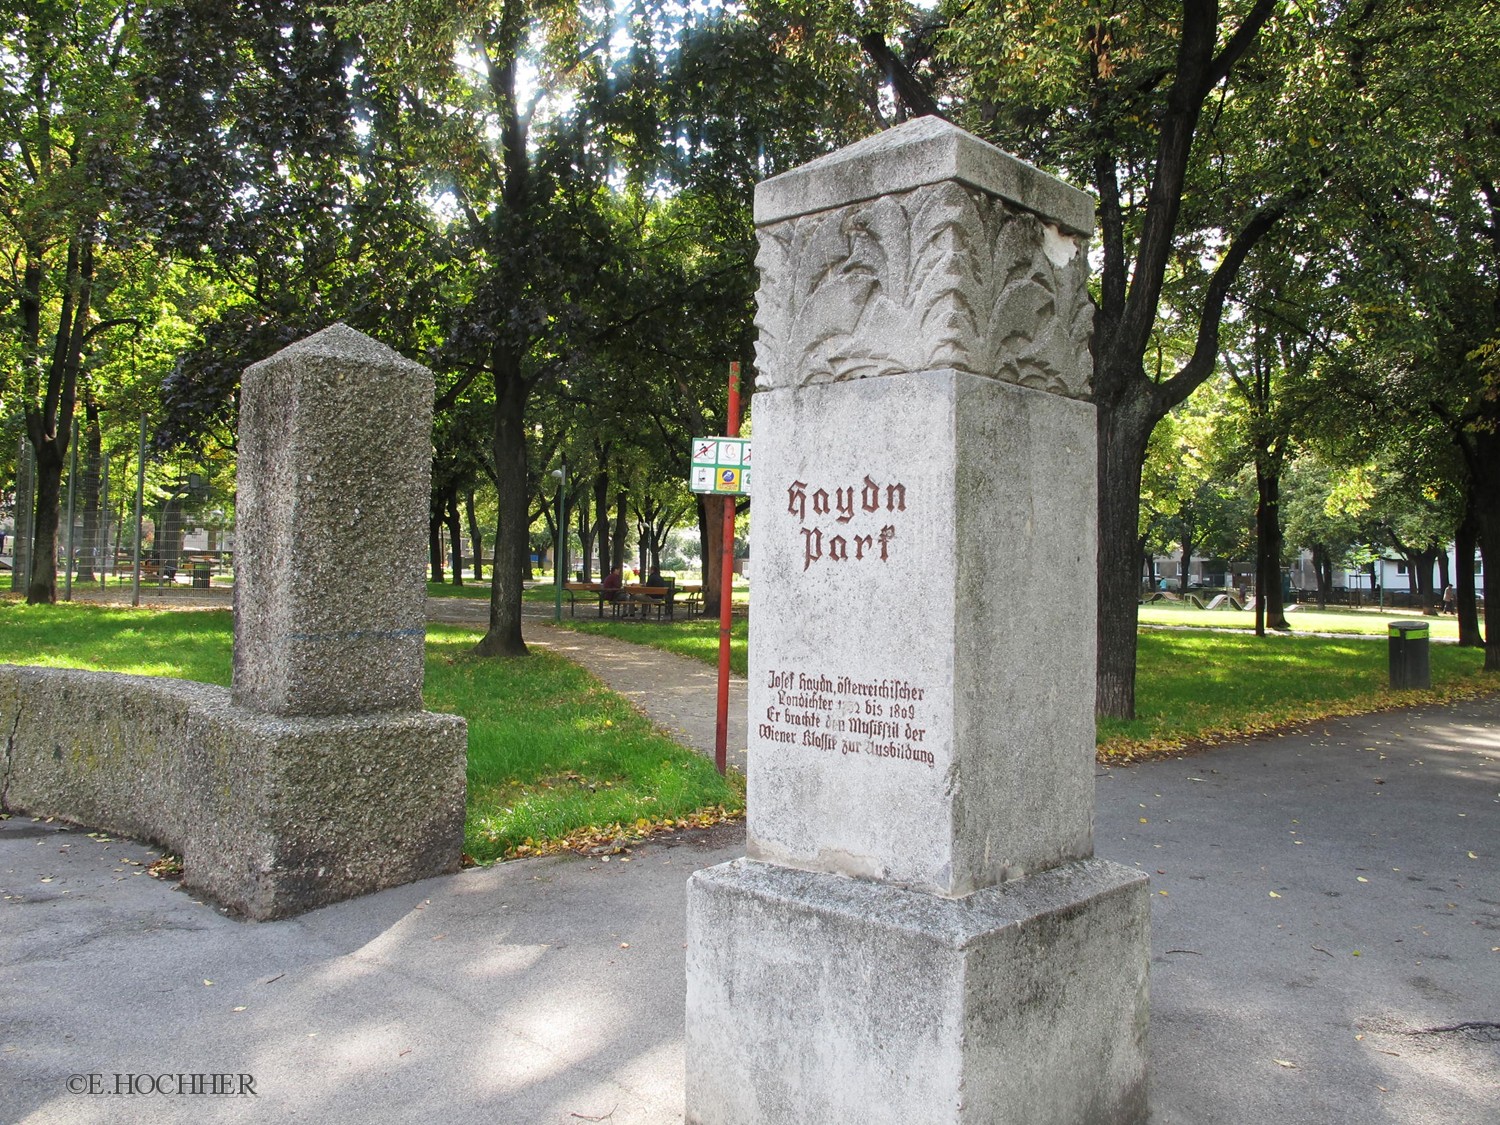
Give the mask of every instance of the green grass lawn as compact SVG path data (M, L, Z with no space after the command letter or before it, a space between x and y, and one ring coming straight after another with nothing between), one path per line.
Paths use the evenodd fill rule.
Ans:
M424 698L429 709L462 714L469 722L468 787L465 850L478 861L557 850L603 839L640 836L658 828L707 823L744 811L743 778L720 779L710 762L661 734L625 700L578 667L542 651L523 661L485 660L467 655L479 632L435 624L428 629ZM228 611L150 611L67 605L36 607L0 602L0 661L179 677L227 686L231 670L232 618Z
M1424 617L1417 611L1330 608L1326 610L1300 606L1288 610L1287 621L1293 633L1351 633L1386 636L1388 622L1418 620L1428 623L1432 639L1457 640L1457 619L1452 616ZM1192 606L1166 602L1157 602L1139 607L1138 621L1144 625L1183 626L1254 631L1254 611L1200 610Z
M605 636L658 648L697 659L717 667L719 647L719 622L717 618L683 618L673 621L660 622L625 619L584 617L570 618L565 612L562 623L564 627L581 632ZM741 675L747 674L747 649L748 629L747 618L734 619L731 630L731 671Z
M1099 720L1098 736L1101 758L1142 756L1188 742L1208 741L1261 732L1279 726L1338 715L1362 713L1395 705L1500 690L1500 676L1482 673L1483 651L1440 643L1429 646L1433 691L1393 693L1388 690L1388 648L1383 639L1237 635L1202 630L1142 631L1138 640L1137 717L1134 721Z
M1213 741L1319 718L1372 711L1397 704L1500 689L1500 676L1481 674L1482 651L1435 643L1430 647L1433 692L1393 695L1388 689L1386 622L1407 616L1369 617L1356 611L1292 614L1307 631L1289 636L1223 633L1209 628L1140 631L1138 654L1137 719L1130 722L1102 720L1096 733L1101 760L1125 760L1161 754L1189 742ZM666 649L713 665L718 661L718 621L710 618L664 623L565 618L566 627ZM1142 623L1228 625L1243 615L1151 606L1142 608ZM732 631L731 668L742 675L747 673L747 625L738 619ZM1315 636L1312 632L1369 633L1369 639ZM1436 626L1455 624L1428 618Z

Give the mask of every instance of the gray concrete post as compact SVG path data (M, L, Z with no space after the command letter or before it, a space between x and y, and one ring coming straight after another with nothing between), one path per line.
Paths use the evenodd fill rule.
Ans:
M761 184L755 198L760 247L752 581L758 607L751 635L748 858L694 876L689 893L687 1121L704 1123L815 1122L1125 1123L1143 1121L1148 918L1145 879L1092 856L1096 493L1087 254L1093 207L1090 198L940 120L924 117Z
M241 391L233 692L236 704L279 715L332 715L421 708L425 627L424 556L431 462L432 375L428 370L345 325L336 324L247 369Z

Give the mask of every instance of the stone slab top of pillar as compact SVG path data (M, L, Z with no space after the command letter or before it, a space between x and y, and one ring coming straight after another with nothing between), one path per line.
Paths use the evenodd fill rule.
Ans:
M1088 194L1025 163L940 118L929 116L909 121L765 181L755 188L754 223L762 225L949 180L1007 199L1075 235L1090 236L1094 227L1095 200Z
M242 382L235 598L234 699L238 705L278 715L328 715L421 708L425 628L425 572L434 382L431 371L350 327L338 323L247 369Z

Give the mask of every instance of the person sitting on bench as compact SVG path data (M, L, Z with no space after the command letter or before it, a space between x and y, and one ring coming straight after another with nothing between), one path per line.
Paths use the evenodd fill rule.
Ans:
M620 565L616 565L603 580L600 587L605 600L613 603L621 600L622 573Z

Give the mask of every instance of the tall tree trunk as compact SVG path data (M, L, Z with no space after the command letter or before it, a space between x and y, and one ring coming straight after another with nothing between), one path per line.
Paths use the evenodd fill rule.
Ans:
M27 592L27 604L51 604L57 600L57 536L60 519L61 476L69 445L78 377L90 312L94 266L92 237L79 235L70 240L66 280L43 400L39 407L30 396L34 388L28 386L25 413L28 436L36 452L37 499L33 536L31 579ZM27 291L21 298L28 339L38 341L39 308L31 307L37 295L30 291L30 268L28 264Z
M1134 717L1135 707L1137 609L1140 599L1135 550L1139 529L1139 494L1147 440L1158 418L1152 407L1126 398L1113 409L1100 409L1098 416L1098 498L1097 677L1096 712L1102 716Z
M442 541L442 516L440 498L435 495L430 498L429 515L429 547L430 581L441 584L444 580L444 567Z
M1185 597L1188 591L1189 575L1193 558L1195 543L1192 531L1184 526L1180 540L1181 554L1179 576L1179 593Z
M627 538L627 495L622 489L616 496L615 520L613 532L613 546L612 555L615 562L623 571L626 554Z
M452 575L452 585L463 587L463 559L461 522L456 487L450 487L444 498L446 522L450 545L450 556Z
M615 561L612 552L611 524L608 507L608 477L601 461L601 466L594 479L593 490L595 518L595 532L597 543L601 579L612 571Z
M57 598L57 557L60 510L62 465L66 456L67 438L65 429L50 440L34 444L36 457L36 494L32 540L31 579L27 591L27 604L54 604Z
M1477 542L1472 496L1466 501L1465 514L1456 532L1455 545L1455 558L1456 610L1459 634L1459 645L1467 647L1480 647L1484 644L1479 628L1476 601L1476 579L1474 562Z
M476 582L483 582L483 543L481 530L477 520L474 490L470 488L465 495L465 511L473 553L473 577Z
M81 550L77 552L79 560L75 577L78 582L93 581L102 577L102 562L105 546L101 529L101 477L102 447L99 408L91 392L86 389L84 394L85 422L83 433L81 496L82 522ZM95 560L99 561L101 572L96 577Z
M702 564L703 605L705 614L716 614L720 601L723 547L722 522L722 505L719 498L700 494L696 498L697 502Z
M1317 585L1317 601L1319 610L1326 610L1331 588L1331 561L1330 554L1326 548L1320 545L1313 545L1311 549Z
M499 519L492 570L489 629L474 650L481 656L524 656L528 652L522 637L522 591L521 576L529 549L529 498L527 490L527 449L524 419L530 387L521 374L521 355L512 348L497 344L493 352L496 399L494 409L493 460L495 465Z
M1264 636L1260 607L1264 605L1264 626L1276 630L1287 630L1281 574L1282 534L1279 517L1279 473L1276 468L1280 459L1268 450L1265 455L1257 457L1257 559L1258 586L1262 588L1257 600L1257 633Z
M576 505L577 530L580 538L581 555L579 572L582 582L592 582L595 527L586 496L581 496L581 502Z
M1484 671L1500 671L1500 627L1497 623L1497 614L1491 609L1495 596L1500 595L1500 584L1493 584L1489 581L1496 565L1500 565L1500 550L1492 550L1489 544L1500 543L1500 497L1493 494L1485 503L1482 511L1476 514L1483 567L1484 625Z
M1434 585L1434 571L1440 551L1437 547L1428 547L1419 552L1417 577L1420 590L1423 614L1427 616L1439 616L1439 596Z

